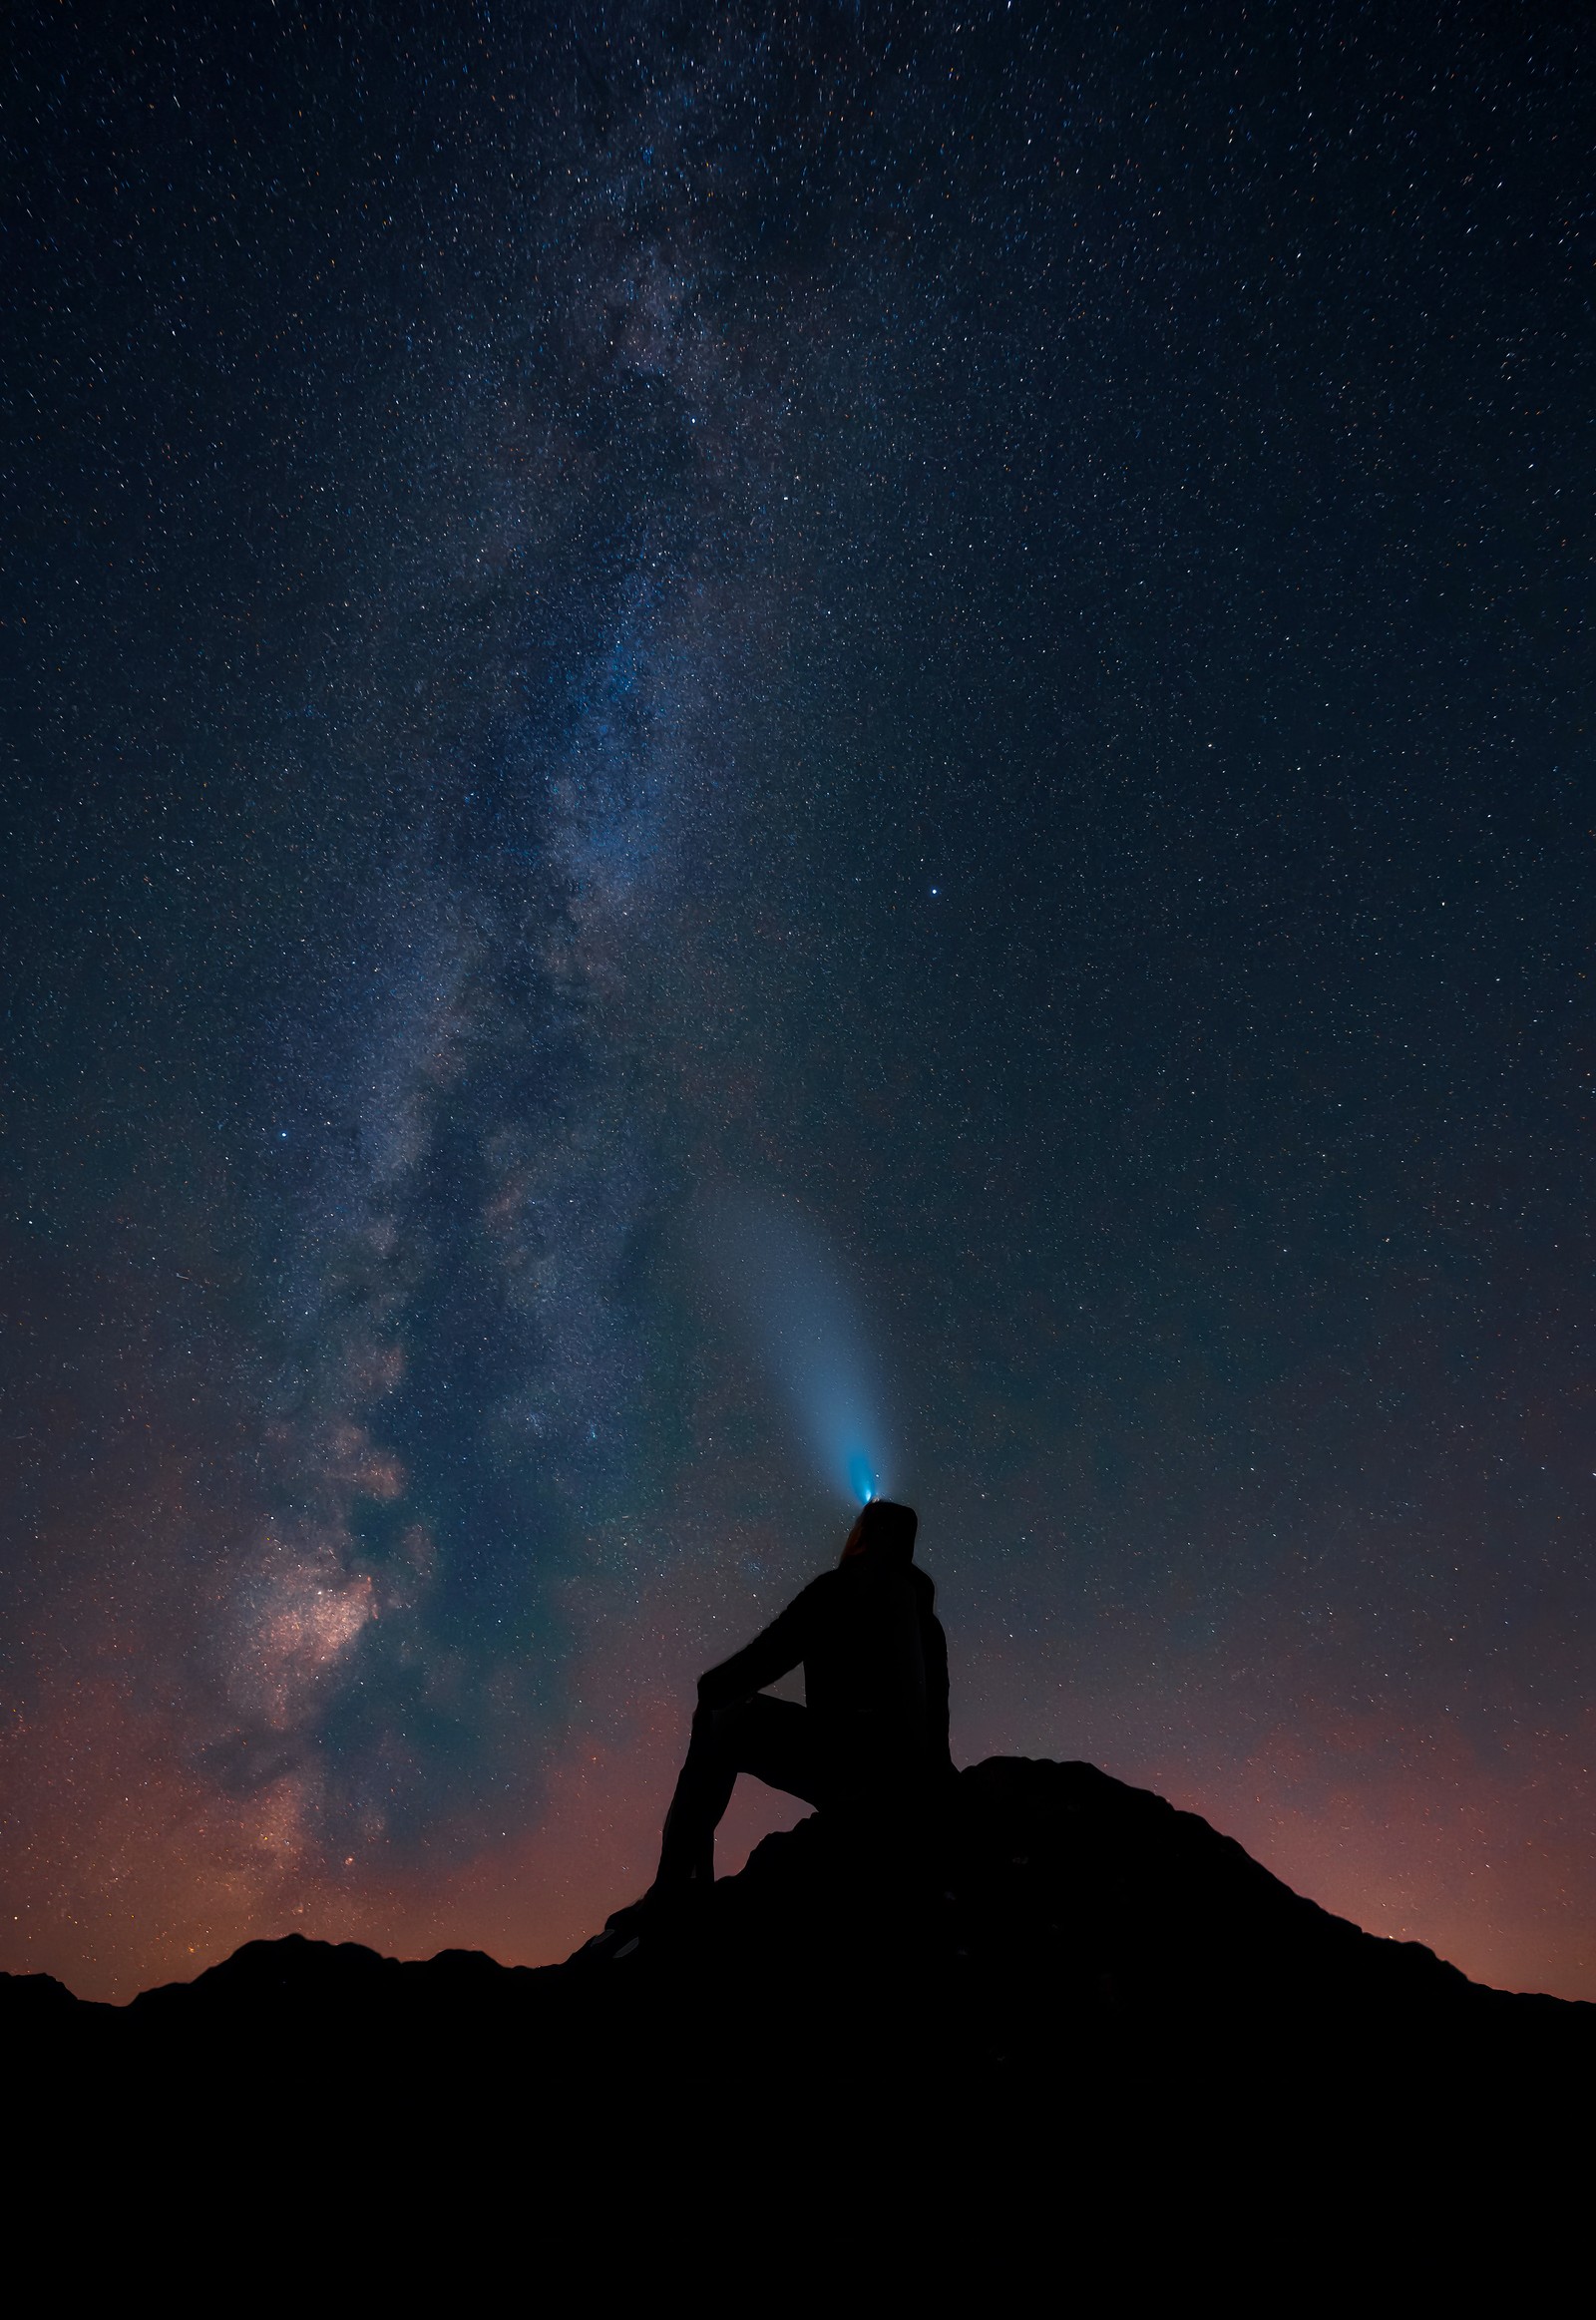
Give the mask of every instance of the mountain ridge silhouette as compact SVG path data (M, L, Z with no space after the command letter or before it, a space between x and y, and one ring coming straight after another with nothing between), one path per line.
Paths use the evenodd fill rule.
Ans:
M12 2039L77 2033L125 2044L208 2029L286 2028L334 2013L351 2029L459 2009L470 2018L497 2009L507 2021L573 2012L588 2020L612 2000L634 2012L639 1997L758 1991L803 2013L865 1970L873 1986L890 1955L901 1984L940 2002L947 2055L1000 2070L1057 2042L1259 2040L1291 2028L1296 2037L1448 2033L1507 2051L1596 2042L1596 2004L1477 1985L1421 1944L1372 1935L1298 1894L1202 1818L1080 1762L994 1756L957 1774L936 1822L897 1830L815 1815L757 1845L744 1868L624 1940L597 1936L561 1965L505 1966L481 1952L447 1949L428 1960L395 1961L357 1943L328 1944L297 1934L251 1941L191 1981L154 1986L122 2007L79 1999L49 1975L0 1975L0 2021Z
M541 2278L576 2303L709 2278L718 2262L772 2297L862 2298L990 2299L998 2280L1026 2297L1051 2268L1115 2307L1157 2278L1255 2278L1260 2294L1340 2266L1353 2297L1370 2262L1428 2291L1438 2256L1467 2266L1488 2236L1517 2276L1575 2245L1587 2174L1596 2005L1478 1986L1422 1946L1374 1937L1298 1895L1205 1821L1083 1763L994 1757L958 1773L929 1819L885 1825L818 1814L759 1844L743 1869L660 1913L628 1911L564 1963L529 1969L457 1949L417 1962L294 1935L250 1942L192 1980L149 1989L123 2007L81 2001L48 1975L0 1977L0 2036L12 2119L28 2128L10 2179L16 2213L50 2215L66 2246L86 2234L119 2276L126 2247L153 2244L165 2278L174 2218L196 2266L275 2263L294 2285L307 2265L364 2297L380 2275L407 2309L424 2266L451 2297L467 2275L498 2298Z

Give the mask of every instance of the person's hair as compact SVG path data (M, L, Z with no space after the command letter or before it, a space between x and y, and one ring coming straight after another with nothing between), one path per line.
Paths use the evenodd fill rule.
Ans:
M858 1522L860 1551L883 1552L890 1557L912 1558L918 1527L918 1514L911 1507L883 1499L873 1499L863 1507Z

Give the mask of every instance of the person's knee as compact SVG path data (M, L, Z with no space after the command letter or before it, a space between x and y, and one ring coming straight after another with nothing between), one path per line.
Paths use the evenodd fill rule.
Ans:
M738 1702L717 1708L700 1705L694 1711L691 1723L691 1738L695 1744L722 1746L735 1738L746 1722L748 1702Z

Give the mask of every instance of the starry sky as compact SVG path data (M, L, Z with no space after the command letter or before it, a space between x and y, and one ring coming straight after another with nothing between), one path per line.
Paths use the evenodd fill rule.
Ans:
M1500 1983L1596 1998L1589 1178L1590 66L1577 11L1389 5L519 6L24 8L5 70L10 408L6 653L1 1964L119 1998L280 1931L556 1958L644 1885L696 1676L836 1555L858 1469L915 1504L953 1647L955 1752L1082 1756L1205 1814L1306 1893ZM723 1869L800 1810L746 1782L720 1840Z

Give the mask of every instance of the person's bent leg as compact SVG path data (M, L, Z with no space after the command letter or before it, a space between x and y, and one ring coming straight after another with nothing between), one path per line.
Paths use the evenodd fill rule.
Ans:
M734 1725L740 1717L743 1703L734 1708L716 1711L700 1707L693 1715L688 1750L666 1815L656 1889L713 1880L713 1835L730 1799L737 1773Z
M760 1695L722 1710L699 1709L694 1715L688 1751L666 1817L656 1887L672 1888L713 1879L714 1835L741 1770L810 1802L819 1802L824 1775L808 1712L795 1704Z
M816 1720L805 1706L760 1694L745 1704L747 1713L737 1733L737 1767L773 1787L818 1807L829 1801L832 1784L828 1755L819 1739Z

